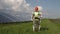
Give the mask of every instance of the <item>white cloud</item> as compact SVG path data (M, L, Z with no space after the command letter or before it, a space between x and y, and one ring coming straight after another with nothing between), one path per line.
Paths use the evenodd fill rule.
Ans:
M28 3L27 4L25 0L0 0L0 7L1 5L0 9L2 7L6 9L6 8L16 10L21 9L21 5L22 7L23 8L27 8L25 9L29 8L29 4Z
M42 7L40 6L38 6L39 10L42 10Z
M15 10L13 11L4 11L4 13L6 13L12 16L17 18L19 21L20 18L24 20L26 19L30 20L29 19L31 15L31 11L30 4L26 3L26 1L24 0L0 0L0 7L1 5L0 9L2 6L2 8L10 10ZM29 17L28 18L28 16L29 16Z

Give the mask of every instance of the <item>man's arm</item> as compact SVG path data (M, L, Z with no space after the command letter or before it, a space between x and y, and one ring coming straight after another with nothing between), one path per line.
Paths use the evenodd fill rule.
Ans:
M42 12L40 10L39 14L39 18L43 17L42 16Z
M34 14L32 14L32 20L34 18Z
M42 12L40 12L40 18L42 18Z

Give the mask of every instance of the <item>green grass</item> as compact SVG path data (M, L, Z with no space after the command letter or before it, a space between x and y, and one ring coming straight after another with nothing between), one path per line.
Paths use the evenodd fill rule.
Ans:
M32 22L24 23L20 22L22 23L18 23L16 24L17 23L11 24L0 24L0 34L60 34L60 23L56 23L58 24L52 22L51 20L45 19L43 21L42 19L41 27L41 31L39 32L34 32L32 31L32 27L33 23Z

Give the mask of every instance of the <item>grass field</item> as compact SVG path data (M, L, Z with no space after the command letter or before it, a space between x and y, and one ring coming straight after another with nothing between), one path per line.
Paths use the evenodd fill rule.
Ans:
M23 22L20 23L16 22L18 23L8 24L0 24L0 34L60 34L60 18L59 20L53 19L44 19L43 21L42 19L41 27L41 31L39 32L34 32L32 31L32 27L33 23L32 22L28 22L26 23L27 22L21 23Z

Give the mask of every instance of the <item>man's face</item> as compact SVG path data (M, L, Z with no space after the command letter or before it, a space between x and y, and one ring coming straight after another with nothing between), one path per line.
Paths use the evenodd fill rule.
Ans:
M38 7L35 7L35 11L38 11Z

